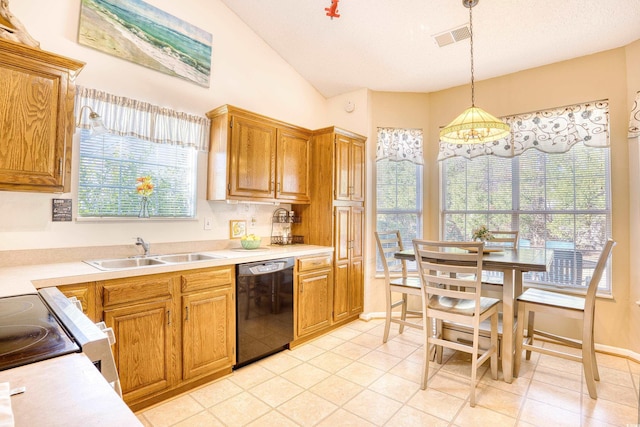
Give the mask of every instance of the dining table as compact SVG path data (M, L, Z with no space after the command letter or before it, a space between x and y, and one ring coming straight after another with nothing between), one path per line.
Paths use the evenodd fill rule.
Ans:
M552 260L554 251L542 248L521 247L514 249L493 249L483 252L483 271L493 271L503 272L502 301L502 321L503 325L502 332L502 349L501 353L504 382L511 383L513 379L513 366L515 346L514 338L517 321L516 298L522 293L523 285L523 272L546 272ZM397 252L393 255L399 259L416 260L413 248Z

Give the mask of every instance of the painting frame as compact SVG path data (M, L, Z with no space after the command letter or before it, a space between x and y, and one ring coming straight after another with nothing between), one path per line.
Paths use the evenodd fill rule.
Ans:
M153 70L189 81L203 87L210 88L212 52L212 34L206 31L141 0L81 0L80 16L78 30L78 43L119 58Z
M230 239L239 239L246 235L247 226L245 220L229 220L230 230Z

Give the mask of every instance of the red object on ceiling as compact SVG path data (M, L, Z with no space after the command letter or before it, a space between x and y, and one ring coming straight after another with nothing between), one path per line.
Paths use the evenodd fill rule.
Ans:
M339 18L340 16L337 9L339 0L332 0L331 2L331 6L327 8L325 8L326 13L326 17L327 16L331 17L332 20L335 16L335 18Z

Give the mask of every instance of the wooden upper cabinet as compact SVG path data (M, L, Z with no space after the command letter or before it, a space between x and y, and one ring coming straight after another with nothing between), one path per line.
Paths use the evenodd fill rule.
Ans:
M347 201L364 201L365 145L364 140L359 139L336 133L335 140L335 165L334 196L336 200Z
M229 143L229 185L228 192L229 196L268 198L273 198L275 186L275 170L276 128L262 121L254 120L240 116L231 117L231 137Z
M310 183L309 179L310 159L310 139L309 134L291 129L284 128L278 130L277 159L277 173L278 177L276 187L276 198L280 200L286 200L298 203L310 203Z
M208 169L207 200L250 200L281 202L310 203L309 181L310 131L234 107L226 105L206 113L212 122Z
M83 67L84 63L20 44L0 39L0 189L5 190L45 192L70 192L72 141L75 126L74 119L75 77Z

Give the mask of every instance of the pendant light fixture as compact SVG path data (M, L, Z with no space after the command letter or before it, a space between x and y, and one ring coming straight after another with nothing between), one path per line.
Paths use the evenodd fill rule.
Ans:
M480 108L475 106L474 68L473 51L473 34L472 9L480 0L462 0L463 5L469 9L470 35L471 69L471 97L472 105L440 131L440 140L444 142L458 144L479 144L494 141L508 136L510 132L510 126L489 113Z

